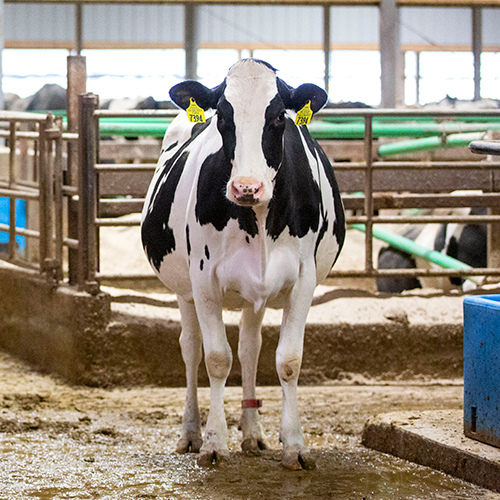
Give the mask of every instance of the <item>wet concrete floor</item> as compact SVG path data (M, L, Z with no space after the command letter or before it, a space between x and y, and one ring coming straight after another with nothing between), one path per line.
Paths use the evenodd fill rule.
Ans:
M301 387L299 394L303 426L307 440L317 458L317 468L312 471L291 472L282 468L278 435L281 406L281 390L277 387L258 387L258 396L265 400L260 417L271 448L259 457L246 456L240 450L238 425L241 390L233 386L226 389L226 414L229 428L231 460L227 467L220 469L200 469L193 455L178 455L173 452L179 434L185 389L146 387L103 389L69 386L57 378L39 374L6 354L0 354L0 499L201 499L205 500L278 499L500 499L499 495L436 471L363 447L360 437L365 421L377 414L395 410L410 411L461 409L463 388L459 381L421 381L391 382L376 380L345 379L331 386ZM209 397L208 388L199 390L202 419L206 419Z

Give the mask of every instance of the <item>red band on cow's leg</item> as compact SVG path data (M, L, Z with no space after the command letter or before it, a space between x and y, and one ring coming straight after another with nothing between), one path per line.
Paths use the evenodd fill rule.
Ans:
M242 400L242 407L243 409L248 408L258 408L262 407L262 399L244 399L246 400Z

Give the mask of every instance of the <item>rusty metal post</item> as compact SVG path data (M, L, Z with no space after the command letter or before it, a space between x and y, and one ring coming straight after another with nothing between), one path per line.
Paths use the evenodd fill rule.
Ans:
M365 161L366 165L365 170L365 186L364 193L365 197L364 204L364 209L366 218L365 245L365 268L366 272L371 273L373 269L373 214L373 146L372 123L372 116L365 116L365 129L364 133L365 155Z
M86 93L86 57L77 55L79 56L68 56L67 61L67 122L68 132L73 133L78 133L79 115L79 105L78 96ZM67 185L76 187L78 179L78 144L70 140L67 145L67 168L64 183ZM78 202L71 197L68 197L68 237L75 240L78 239ZM68 278L70 284L75 285L78 280L78 254L77 250L68 248Z
M39 129L38 152L38 159L39 205L39 231L40 235L39 242L39 257L40 269L42 273L45 271L45 262L48 255L48 251L49 243L47 235L48 233L47 215L49 208L47 202L47 187L48 181L47 177L48 163L48 152L47 154L48 143L46 131L47 125L46 123L39 123Z
M14 120L10 122L9 144L10 148L9 153L9 189L13 190L15 188L16 180L16 173L15 169L16 159L16 130L17 124ZM16 254L16 200L12 195L9 199L9 243L8 248L9 258L12 262L15 258Z
M63 141L62 137L63 129L63 121L62 117L57 117L55 124L60 132L54 140L55 144L54 184L55 219L55 248L54 277L57 281L63 280L63 269L62 265L63 259L63 175Z
M96 95L90 93L79 96L79 183L78 232L78 282L79 288L93 294L97 293L99 289L96 279L96 229L95 225L96 213L96 197L95 172L97 131L95 126L94 113L97 108L98 99Z

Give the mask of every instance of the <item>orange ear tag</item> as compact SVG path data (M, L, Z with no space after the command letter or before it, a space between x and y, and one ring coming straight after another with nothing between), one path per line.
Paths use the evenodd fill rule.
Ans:
M312 119L313 113L311 109L311 101L309 100L302 109L297 112L295 123L297 125L308 125Z
M197 105L196 101L192 98L190 98L190 105L186 110L189 121L195 123L203 123L206 121L203 109Z

